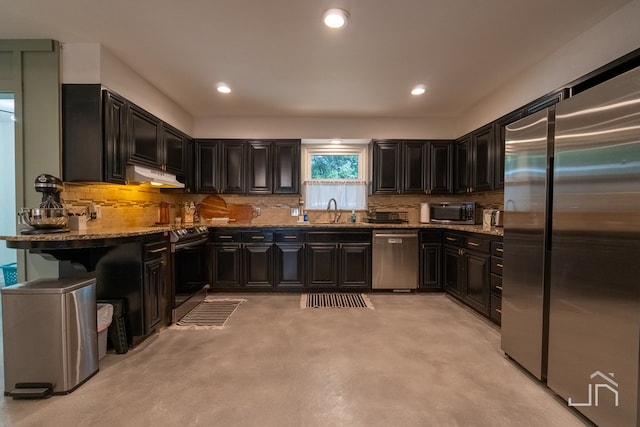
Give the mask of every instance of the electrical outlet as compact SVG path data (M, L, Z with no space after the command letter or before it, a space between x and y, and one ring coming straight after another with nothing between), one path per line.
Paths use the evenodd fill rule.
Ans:
M102 218L102 214L101 205L95 205L96 219L98 219Z
M88 215L90 219L98 219L102 217L101 208L101 206L93 203L92 203L87 206Z
M261 208L259 207L255 207L256 216L260 216L261 214Z
M299 208L291 208L290 215L293 217L298 217L299 215Z

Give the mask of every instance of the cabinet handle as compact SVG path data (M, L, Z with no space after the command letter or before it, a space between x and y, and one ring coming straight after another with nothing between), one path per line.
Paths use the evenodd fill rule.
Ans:
M474 247L480 246L480 244L475 242L468 242L468 245Z
M456 241L457 239L450 237L446 237L446 240L451 241Z
M232 239L233 237L234 236L225 235L221 235L217 237L220 239Z
M503 248L496 248L496 251L499 252L503 252Z
M499 263L496 263L496 266L500 268L503 268L503 264Z
M495 311L500 314L502 314L502 313L501 309L497 309L496 307Z
M251 238L254 240L264 240L265 237L263 236L252 236Z
M162 247L162 248L151 250L150 249L149 253L158 253L166 251L169 248L165 247Z
M496 289L501 290L502 290L502 286L496 285Z
M292 235L288 235L284 236L284 239L297 239L297 236L294 235L290 236Z

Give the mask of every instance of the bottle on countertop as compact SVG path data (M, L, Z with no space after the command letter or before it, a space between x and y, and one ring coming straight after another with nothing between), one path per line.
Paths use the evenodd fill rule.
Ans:
M184 202L184 211L183 216L184 224L193 224L194 220L193 210L192 210L191 206L188 202Z
M305 209L303 216L303 220L304 222L308 222L308 215L306 210Z
M356 221L356 214L354 208L351 212L350 221L351 223L355 223Z

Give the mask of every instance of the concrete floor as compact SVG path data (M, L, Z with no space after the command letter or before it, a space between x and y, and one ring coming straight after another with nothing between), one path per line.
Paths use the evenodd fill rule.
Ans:
M108 354L101 362L99 373L71 394L38 401L17 401L0 397L0 426L405 426L581 426L585 423L550 392L506 358L500 350L500 330L477 314L444 295L422 294L374 294L370 297L376 309L299 309L300 295L241 295L248 300L232 316L224 330L197 331L165 329L125 355Z

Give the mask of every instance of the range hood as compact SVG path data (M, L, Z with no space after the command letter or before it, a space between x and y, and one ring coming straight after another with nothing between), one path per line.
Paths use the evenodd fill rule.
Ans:
M183 188L185 187L184 183L180 183L177 179L175 175L168 173L136 165L128 165L126 169L126 179L128 184L145 184L160 188Z

